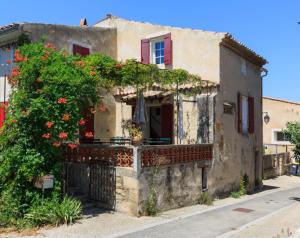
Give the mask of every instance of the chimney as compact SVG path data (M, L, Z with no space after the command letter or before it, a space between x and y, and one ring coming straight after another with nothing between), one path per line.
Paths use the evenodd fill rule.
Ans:
M80 25L81 27L88 26L86 18L84 18L80 20Z
M106 18L112 18L112 14L111 13L107 13L109 14L106 14Z

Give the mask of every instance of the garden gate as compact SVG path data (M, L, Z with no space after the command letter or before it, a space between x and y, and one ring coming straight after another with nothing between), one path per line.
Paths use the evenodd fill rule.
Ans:
M66 160L64 163L64 194L80 199L84 203L91 203L98 207L114 210L116 205L116 168L120 163L120 158L124 164L124 153L129 159L133 153L131 148L123 147L115 147L96 145L82 145L78 148L75 149L65 148L65 156ZM127 163L131 163L130 159Z

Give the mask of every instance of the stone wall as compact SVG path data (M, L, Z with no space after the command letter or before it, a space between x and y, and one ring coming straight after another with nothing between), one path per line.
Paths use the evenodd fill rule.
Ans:
M146 214L146 209L145 205L149 195L149 191L152 184L156 192L157 198L157 207L158 211L162 211L195 204L197 203L199 199L202 192L202 170L203 166L204 166L202 162L194 162L190 163L171 165L169 166L165 165L158 168L156 173L155 171L155 167L143 168L140 174L139 179L139 214Z

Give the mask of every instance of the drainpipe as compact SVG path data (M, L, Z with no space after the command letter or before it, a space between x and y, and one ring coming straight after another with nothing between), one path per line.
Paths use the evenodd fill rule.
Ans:
M260 117L261 116L262 119L263 103L263 80L268 74L268 70L265 68L261 68L261 105L262 109ZM263 179L263 158L261 161L261 179ZM264 124L263 120L261 120L261 124L262 132L261 131L262 141L263 139L263 122Z

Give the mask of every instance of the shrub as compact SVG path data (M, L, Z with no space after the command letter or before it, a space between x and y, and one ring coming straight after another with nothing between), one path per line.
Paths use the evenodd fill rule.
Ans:
M65 197L61 203L59 201L47 200L41 204L32 207L28 214L25 215L25 219L31 224L35 226L39 226L49 224L55 225L64 224L69 224L73 222L81 217L82 210L81 203L75 199L67 197Z
M238 197L245 195L247 193L248 183L249 185L249 180L248 175L245 174L245 175L240 178L240 184L239 189L240 190L231 192L230 196L234 198L240 198Z
M153 185L152 187L151 185L150 190L147 197L146 204L146 211L148 216L154 216L158 213L157 204L157 196L156 191Z
M198 203L201 204L208 205L210 205L208 206L213 205L213 200L212 198L207 191L203 192L202 192L199 199Z

